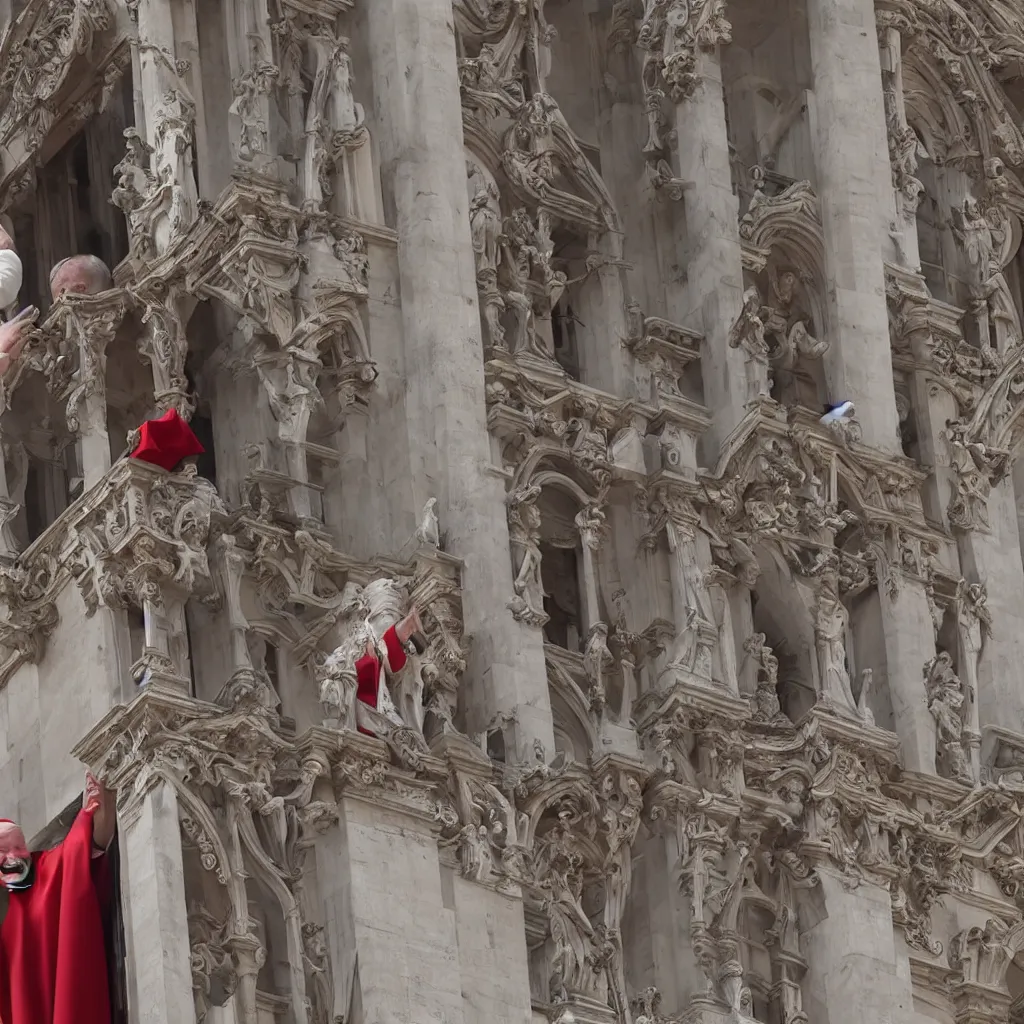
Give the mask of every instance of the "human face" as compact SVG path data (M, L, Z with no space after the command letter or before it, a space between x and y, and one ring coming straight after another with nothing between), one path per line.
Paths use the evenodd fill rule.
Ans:
M0 877L6 883L23 881L31 867L31 857L27 847L24 835L19 826L10 822L0 823Z
M93 294L100 290L97 286L95 270L83 262L72 259L61 267L51 283L52 296L55 301L66 293L81 294Z

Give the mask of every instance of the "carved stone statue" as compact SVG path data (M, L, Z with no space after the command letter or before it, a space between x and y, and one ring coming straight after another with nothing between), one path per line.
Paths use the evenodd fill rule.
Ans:
M764 334L764 324L760 315L762 304L760 295L756 287L752 286L744 292L740 314L728 333L728 343L731 348L742 348L744 353L747 379L746 399L748 403L770 397L769 351Z
M815 620L815 637L817 650L819 675L821 690L818 698L840 713L854 717L858 715L857 706L853 698L846 656L846 637L849 620L849 614L838 594L838 578L833 574L824 576L819 583Z
M516 619L539 627L549 620L544 608L545 593L541 575L541 553L539 545L541 521L541 514L535 503L540 494L540 487L531 487L508 498L508 517L515 572L514 589L516 597L509 605Z
M936 726L937 770L943 775L969 785L973 784L965 733L966 727L966 700L965 689L953 670L951 656L946 652L939 652L924 668L926 692L929 710L935 720Z

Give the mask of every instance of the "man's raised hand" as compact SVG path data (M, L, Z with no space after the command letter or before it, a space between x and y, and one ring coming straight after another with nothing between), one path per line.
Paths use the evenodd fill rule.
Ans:
M31 306L25 308L9 321L0 326L0 374L5 373L17 359L25 344L39 314L38 308Z
M422 632L423 628L418 609L414 605L409 612L395 627L399 641L404 644L410 640L414 634Z
M83 802L84 809L93 811L93 840L95 848L104 850L108 847L113 837L116 826L116 794L100 782L91 773L87 773Z

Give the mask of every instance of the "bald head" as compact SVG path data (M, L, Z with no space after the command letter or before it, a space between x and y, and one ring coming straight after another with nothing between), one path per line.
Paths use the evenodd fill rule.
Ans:
M66 293L92 295L110 289L113 285L111 272L102 259L92 255L76 255L60 261L53 268L50 274L50 284L51 296L55 301Z

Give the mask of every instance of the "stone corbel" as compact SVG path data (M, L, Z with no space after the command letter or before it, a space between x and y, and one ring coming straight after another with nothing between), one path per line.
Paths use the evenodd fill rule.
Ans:
M678 399L684 397L680 382L688 366L699 359L702 338L698 333L661 318L645 316L636 301L626 307L629 318L629 333L624 342L643 370L646 381L637 381L642 399L657 403L664 399Z

